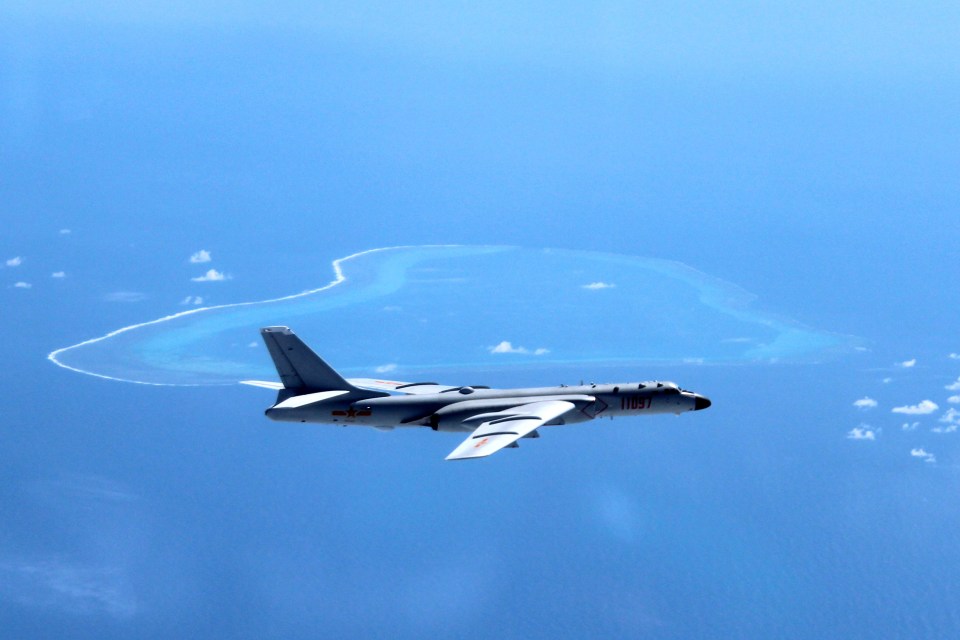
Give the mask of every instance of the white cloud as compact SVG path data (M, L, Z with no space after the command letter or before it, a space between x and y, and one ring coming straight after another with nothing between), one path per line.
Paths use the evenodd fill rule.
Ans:
M32 288L32 284L23 281L19 281L12 285L16 288L24 289L28 289Z
M206 263L211 261L212 259L210 252L206 250L202 249L195 253L190 256L189 261L194 264L201 263Z
M64 235L68 235L72 233L72 230L68 228L63 228L59 230L59 234Z
M520 347L514 348L511 342L507 341L502 341L497 345L490 348L490 352L495 354L500 353L527 353L527 350Z
M202 276L191 278L191 281L198 282L207 282L222 281L230 279L232 277L220 272L215 269L210 269Z
M389 373L395 371L397 368L397 364L393 363L382 365L375 368L375 373Z
M902 423L902 431L915 431L919 427L920 423L918 422L914 422L910 423Z
M882 379L882 383L887 384L889 384L893 379L889 377L887 377Z
M23 261L22 257L16 256L5 261L6 266L11 267L16 267L21 265Z
M58 278L56 279L64 278L66 275L64 271L56 271L58 272L53 272L51 275L52 278Z
M960 354L956 353L951 353L947 356L951 359L958 360L960 360Z
M179 303L182 305L199 305L203 304L203 298L199 296L187 296Z
M859 409L863 409L864 410L874 408L878 406L878 402L874 399L867 397L854 401L853 405Z
M527 348L520 346L514 347L510 341L501 341L498 345L489 348L490 353L495 354L523 354L544 355L549 353L549 349L543 348L538 348L532 352Z
M929 400L924 400L916 405L910 405L893 408L891 412L909 415L925 415L935 412L939 407L937 404Z
M911 450L910 455L914 457L920 458L927 462L933 463L936 462L935 456L933 454L926 451L922 448L915 448Z
M246 345L250 348L256 348L260 346L260 343L256 341L252 341Z
M938 422L947 426L935 427L930 430L934 433L946 434L956 432L960 427L960 410L951 407L939 418Z
M612 283L608 283L600 281L596 281L582 286L582 288L590 290L599 290L613 288L617 286Z
M950 408L939 418L939 422L954 425L960 425L960 412L955 408Z
M861 425L860 427L856 427L850 430L846 435L847 439L858 440L875 440L876 436L876 432L867 425Z
M954 396L950 396L947 400L948 403L956 404L960 404L960 395L952 395Z
M915 366L917 362L916 358L908 360L898 363L896 365L905 368L911 368Z
M124 291L119 291L113 292L104 295L104 300L112 302L138 302L147 298L146 294L140 292Z
M946 390L951 391L960 391L960 377L958 377L958 379L954 382L946 386L945 387Z

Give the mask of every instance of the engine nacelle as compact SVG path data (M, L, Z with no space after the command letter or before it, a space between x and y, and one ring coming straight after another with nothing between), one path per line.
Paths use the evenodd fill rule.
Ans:
M476 426L464 424L463 420L471 416L470 412L460 412L450 412L445 414L437 413L432 414L429 419L429 425L434 431L447 432L455 432L459 433L472 431Z
M474 400L460 402L443 407L429 417L429 426L436 431L451 432L471 432L480 424L475 420L470 420L481 414L500 411L517 405L516 398L499 398L497 399Z

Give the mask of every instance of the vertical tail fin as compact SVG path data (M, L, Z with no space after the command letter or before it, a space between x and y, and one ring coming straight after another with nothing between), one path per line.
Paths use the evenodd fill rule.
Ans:
M296 395L313 392L335 390L353 391L367 396L376 395L359 389L347 381L314 352L287 327L278 326L262 328L261 335L273 360L284 388Z

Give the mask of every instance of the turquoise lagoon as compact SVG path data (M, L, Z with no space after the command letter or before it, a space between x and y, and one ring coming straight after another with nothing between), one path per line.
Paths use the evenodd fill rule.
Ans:
M260 326L288 325L329 362L347 375L416 378L447 371L494 370L504 367L627 366L634 364L719 364L773 362L817 362L852 349L855 339L807 327L758 308L754 297L737 286L673 261L586 251L489 246L413 246L369 250L333 261L333 281L309 290L272 299L194 309L123 328L49 354L56 364L84 373L131 382L178 385L230 384L247 378L273 379L275 375L257 334Z

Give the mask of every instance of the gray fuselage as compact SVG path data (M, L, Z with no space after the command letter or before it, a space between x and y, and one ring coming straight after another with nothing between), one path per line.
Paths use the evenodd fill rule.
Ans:
M568 424L587 421L599 417L607 417L669 413L677 414L708 407L709 400L669 382L634 382L617 384L596 384L515 389L492 389L468 387L454 388L437 393L394 395L374 392L359 398L355 392L342 392L332 397L320 396L318 400L293 406L286 406L281 395L276 405L265 412L273 420L295 422L324 423L392 428L396 426L428 426L439 431L470 431L476 426L469 421L470 416L509 409L528 402L563 400L576 404L577 410L549 424Z

